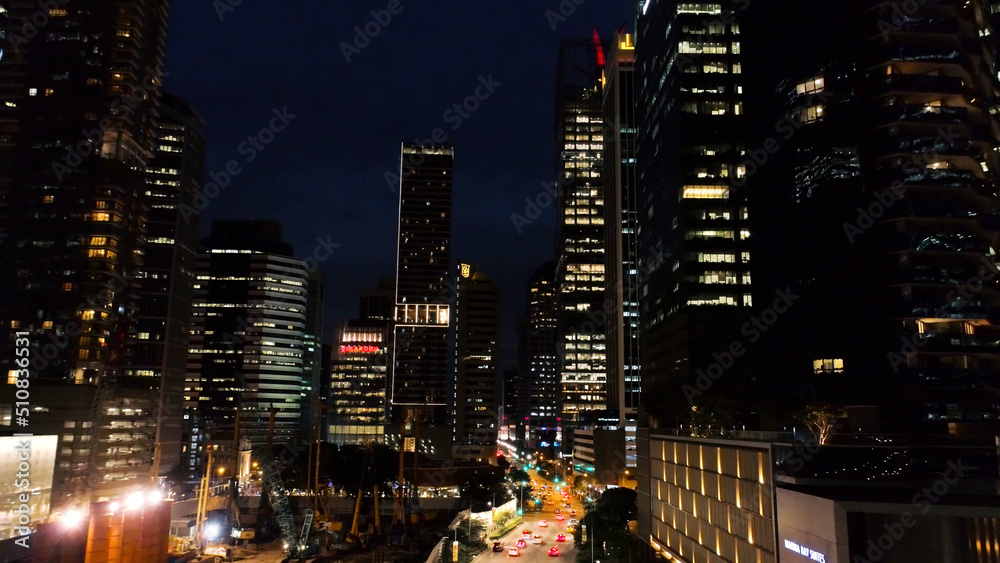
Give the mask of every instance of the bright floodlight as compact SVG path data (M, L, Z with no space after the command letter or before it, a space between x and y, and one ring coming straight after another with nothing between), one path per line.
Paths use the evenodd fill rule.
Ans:
M219 526L216 524L210 524L206 526L206 537L209 539L214 539L218 538L220 530Z
M119 507L120 506L118 502L112 502L109 506L111 512L113 513L117 511Z
M71 509L71 510L64 514L62 519L65 526L71 528L75 528L81 523L83 519L83 515L80 511L75 509Z
M139 507L142 502L142 497L141 493L133 493L128 497L126 507L129 509L135 509Z
M158 490L154 489L148 493L146 501L150 504L154 504L158 502L162 499L162 493Z

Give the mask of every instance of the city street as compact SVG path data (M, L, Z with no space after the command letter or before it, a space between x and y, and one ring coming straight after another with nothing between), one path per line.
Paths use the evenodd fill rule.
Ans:
M548 485L548 491L542 490L537 496L544 500L545 492L549 492L549 498L553 504L545 503L542 511L524 511L524 523L501 540L504 547L503 552L495 552L491 549L477 558L477 563L500 563L502 559L504 563L543 563L547 561L569 563L576 559L576 550L572 534L566 531L567 523L572 519L580 520L584 511L582 504L571 496L569 508L565 507L561 495L555 491L556 484L538 476L537 471L528 471L537 486ZM515 542L522 537L523 530L530 530L532 535L541 534L542 544L535 544L525 535L526 547L519 549L520 554L516 557L508 555L508 550L515 546ZM549 556L549 549L556 546L561 553L557 556ZM557 507L565 518L563 521L557 520L555 511ZM557 537L560 533L566 536L566 542L558 542ZM545 528L540 525L543 520L548 524ZM571 516L572 509L576 511L576 516Z

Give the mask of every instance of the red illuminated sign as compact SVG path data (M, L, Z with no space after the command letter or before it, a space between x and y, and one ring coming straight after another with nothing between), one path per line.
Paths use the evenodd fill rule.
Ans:
M370 354L377 353L381 350L379 346L369 345L341 345L340 350L340 354Z

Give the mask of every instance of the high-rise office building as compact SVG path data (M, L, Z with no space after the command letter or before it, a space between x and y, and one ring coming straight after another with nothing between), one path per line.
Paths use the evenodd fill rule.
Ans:
M0 282L0 366L10 372L15 332L26 332L32 348L31 377L85 384L79 391L94 398L93 427L78 434L100 447L86 459L60 460L72 466L77 483L123 482L148 477L153 458L160 385L159 376L124 372L133 359L145 230L147 221L145 169L154 156L167 15L166 0L84 2L47 9L27 0L8 0L1 5L6 26L0 40L0 181ZM36 27L41 15L48 20L42 31ZM94 396L98 380L106 391ZM66 499L53 498L54 506Z
M603 174L604 131L601 74L605 63L604 46L596 40L565 40L561 43L557 69L556 132L560 194L558 253L556 276L560 352L561 416L563 424L570 425L580 420L582 412L607 409L606 323L605 298L605 196Z
M143 198L149 214L143 239L143 264L139 278L139 306L132 364L123 369L123 373L137 377L154 378L161 381L157 428L160 474L167 474L179 465L182 446L183 393L188 351L198 239L199 215L194 200L200 189L205 167L205 139L201 131L204 121L190 105L170 93L164 93L156 128L156 145L146 173L146 187Z
M736 357L724 376L713 380L708 393L695 386L700 374L716 371L714 355L727 351L734 342L747 343L739 328L751 317L750 236L748 220L743 119L743 85L739 1L693 4L662 1L644 2L639 19L635 54L638 118L637 144L639 249L656 249L666 262L652 270L640 292L640 308L645 408L658 422L671 425L685 421L693 405L707 406L733 395L724 390L749 384L752 378L745 358ZM726 406L735 410L749 406L746 402Z
M773 160L750 179L750 189L773 204L762 210L763 247L781 240L792 258L768 260L763 269L771 286L790 287L799 299L766 342L769 396L788 405L816 399L847 407L849 429L898 433L991 434L998 414L990 390L998 387L990 374L1000 368L1000 355L992 345L1000 331L995 319L1000 306L1000 286L995 278L997 173L997 53L990 2L930 5L913 10L906 24L892 23L892 3L883 8L867 2L820 3L809 10L813 23L787 36L793 44L806 45L776 70L766 62L779 51L760 34L749 68L763 83L748 100L764 110L762 124L790 123L794 128ZM835 22L840 33L816 42L819 22ZM771 20L763 11L750 10L757 28ZM789 10L788 21L806 11ZM760 132L762 138L776 134L773 129Z
M331 365L327 420L329 441L342 445L349 444L365 445L372 442L384 443L389 410L387 390L389 369L392 364L392 316L395 297L392 278L381 282L378 290L365 292L361 297L359 318L343 322L337 336Z
M7 351L11 331L27 331L34 344L43 348L50 336L70 339L67 345L53 347L55 354L34 376L91 381L106 371L108 364L121 365L126 349L126 333L133 327L138 299L135 284L141 264L142 237L146 219L143 171L153 154L166 22L166 1L142 0L138 2L86 2L52 10L44 33L30 39L20 36L21 26L9 31L0 65L0 87L5 103L0 109L0 168L0 239L2 243L4 296L0 302L0 340ZM12 1L8 3L8 21L28 21L40 11L36 2Z
M241 439L248 440L252 447L265 446L273 416L273 444L290 443L299 437L302 410L303 352L306 331L308 276L306 262L293 257L293 247L284 241L281 224L273 221L213 221L212 234L201 242L205 249L198 259L198 281L195 287L195 301L185 395L185 404L191 425L187 468L196 476L205 446L214 447L214 464L231 472L235 470L234 455Z
M495 463L500 420L499 416L500 396L498 392L499 364L499 288L486 273L471 264L461 262L458 267L455 313L456 341L455 376L455 431L453 459Z
M761 424L796 429L796 433L759 432L651 430L639 443L639 533L658 553L677 561L996 561L997 497L997 324L1000 289L996 267L998 183L998 55L996 3L975 0L931 2L819 1L806 4L766 1L725 6L737 11L708 16L706 26L741 24L747 94L747 150L744 158L755 244L755 296L768 297L761 305L781 313L763 325L750 323L744 335L755 347L764 401L726 391L731 401L752 401L769 414ZM828 433L802 430L801 419L790 415L805 409L829 417ZM665 19L645 30L652 42L671 29L692 30L693 23ZM950 483L946 494L927 498L932 484ZM772 302L780 291L794 298L793 304ZM708 55L690 56L689 62L703 63ZM955 465L959 457L977 462ZM658 8L650 2L647 17Z
M384 442L387 407L387 375L393 352L389 345L391 333L391 323L382 320L358 319L344 321L339 331L332 366L328 417L329 441L341 445L348 444L365 445L372 442Z
M608 384L608 408L618 412L622 424L635 421L641 392L639 345L639 285L638 214L636 158L636 117L634 81L634 49L633 34L618 33L612 43L604 71L604 87L605 161L604 167L607 255L606 322Z
M448 372L448 341L451 299L450 291L452 174L454 151L452 147L426 147L404 144L401 151L400 194L395 310L394 315L394 363L391 376L390 402L393 422L411 419L442 427L448 423L450 386L451 377Z
M524 414L526 426L526 439L535 444L547 443L549 448L559 440L558 427L561 420L560 397L561 388L558 373L558 338L557 291L554 278L555 270L554 262L546 262L536 270L529 281L527 302L526 353L528 370L526 378L527 384L527 409Z

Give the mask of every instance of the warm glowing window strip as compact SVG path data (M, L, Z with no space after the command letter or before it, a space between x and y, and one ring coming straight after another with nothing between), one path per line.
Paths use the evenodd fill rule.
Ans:
M684 187L683 195L683 199L729 199L729 187L725 186L701 186L693 185Z

